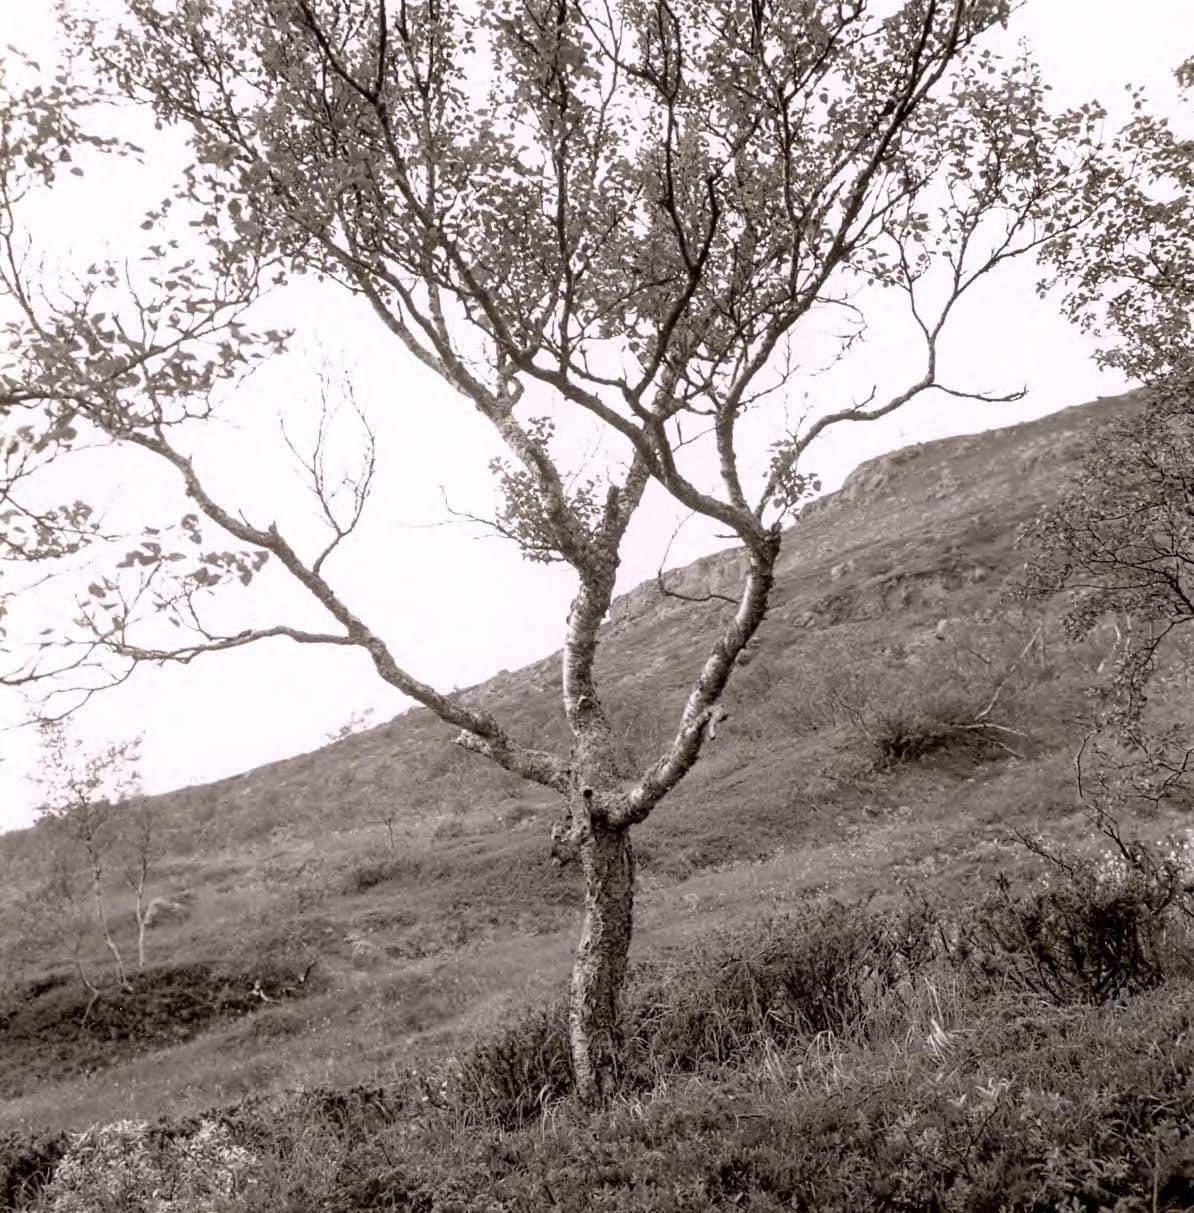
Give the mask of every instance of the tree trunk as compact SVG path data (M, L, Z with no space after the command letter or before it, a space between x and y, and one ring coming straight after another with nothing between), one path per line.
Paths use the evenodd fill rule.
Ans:
M111 933L102 894L100 869L93 862L92 873L92 889L97 919L106 945L114 956L119 983L122 989L126 990L130 988L120 951Z
M588 1107L601 1106L615 1090L619 1076L623 1041L620 1006L632 930L634 866L633 852L628 829L611 829L594 820L589 837L581 844L581 858L586 880L585 917L573 968L569 1021L571 1049L578 1097Z
M100 996L99 988L89 977L83 965L79 952L79 942L76 937L73 961L76 972L90 996L82 1018L82 1024L86 1024L93 1008Z
M145 943L147 926L146 921L146 910L144 894L145 885L143 877L138 886L135 912L138 931L138 970L143 972L145 965Z

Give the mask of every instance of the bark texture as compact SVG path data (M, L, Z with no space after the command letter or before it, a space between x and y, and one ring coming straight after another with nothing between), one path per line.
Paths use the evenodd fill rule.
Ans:
M585 1105L596 1107L604 1103L617 1087L622 1047L620 1002L632 932L634 863L628 828L614 829L595 821L579 849L586 879L584 926L576 951L572 979L569 1022L572 1055L578 1096Z

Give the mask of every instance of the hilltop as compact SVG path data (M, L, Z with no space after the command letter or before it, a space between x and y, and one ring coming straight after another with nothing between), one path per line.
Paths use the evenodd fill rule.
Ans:
M808 505L787 534L770 615L728 692L729 718L708 758L636 834L641 877L633 960L643 980L778 913L802 914L829 895L892 914L911 890L957 905L987 889L996 874L1017 881L1039 873L1040 862L1008 834L1012 826L1097 850L1075 801L1071 758L1116 636L1108 627L1080 646L1064 646L1051 613L1022 611L1006 596L1022 557L1014 547L1017 528L1058 495L1094 427L1141 406L1137 393L1063 410L1035 422L903 448L860 465L839 490ZM316 751L151 801L167 845L151 893L187 903L176 920L150 933L149 965L131 994L107 997L85 1024L67 950L29 943L19 905L40 883L37 830L0 836L0 976L0 1129L71 1128L120 1117L189 1116L216 1105L304 1088L384 1087L424 1074L561 995L579 918L579 879L549 862L549 824L560 809L547 794L457 750L432 714L419 709ZM663 742L709 634L735 582L742 554L730 549L640 586L617 600L604 627L599 671L629 772ZM562 744L558 664L552 657L460 693L496 712L518 736ZM131 899L113 888L117 937L132 939ZM101 942L84 941L86 963L103 967ZM1158 837L1177 820L1162 812L1146 828Z

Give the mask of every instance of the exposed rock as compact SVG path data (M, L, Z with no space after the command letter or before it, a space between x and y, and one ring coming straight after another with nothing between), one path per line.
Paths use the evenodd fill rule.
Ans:
M938 640L945 640L952 629L964 625L965 620L955 617L944 617L938 620L935 630L935 635Z
M148 930L183 921L190 917L193 895L185 890L171 897L160 897L152 899L146 908L145 917L145 925Z
M1022 489L1024 461L1050 468L1066 463L1089 438L1091 427L1140 405L1141 393L1130 393L1003 428L912 445L868 460L852 470L838 491L827 493L805 504L797 515L777 568L777 580L812 572L833 582L862 567L855 555L843 560L840 536L828 515L880 509L885 533L889 538L914 535L920 549L931 553L945 541L941 520L944 507L955 513L970 508L979 520L1006 499L1010 482ZM720 594L737 598L747 564L743 547L727 549L665 574L664 583L677 597L662 594L654 577L615 599L609 611L609 622L617 626L649 615L693 610L691 598L717 608ZM884 601L884 591L864 595L869 615L902 606L937 604L959 584L984 581L991 570L971 562L969 569L958 568L947 585L916 578L911 590L886 581L900 597ZM1002 531L1002 516L991 519L992 536ZM797 614L797 626L811 626L812 620ZM974 535L971 542L984 542L983 535Z
M882 455L861 464L846 477L837 496L843 501L850 502L873 496L888 485L895 469L921 457L927 445L922 443L908 446Z

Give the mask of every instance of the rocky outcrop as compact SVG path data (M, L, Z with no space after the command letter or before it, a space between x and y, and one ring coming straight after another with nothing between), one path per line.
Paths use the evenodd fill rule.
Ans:
M835 602L855 580L874 580L875 572L862 554L882 542L915 540L926 552L940 549L943 519L953 528L959 518L972 520L968 541L981 549L985 532L1002 534L1011 523L1008 514L1056 497L1058 469L1074 464L1093 427L1142 406L1144 393L1136 391L1065 409L1030 422L907 446L861 463L845 479L841 488L807 503L794 520L777 568L777 582L798 575L832 583ZM736 546L664 574L664 584L679 597L668 598L653 578L614 600L608 618L613 625L688 606L681 598L718 601L717 595L737 597L746 565L745 550ZM984 581L988 572L979 557L965 569L950 569L944 585L919 584L925 575L901 574L884 585L872 584L867 593L883 608L890 600L936 602L959 581ZM792 606L800 626L810 626L818 612L807 603ZM855 515L843 531L842 515Z

